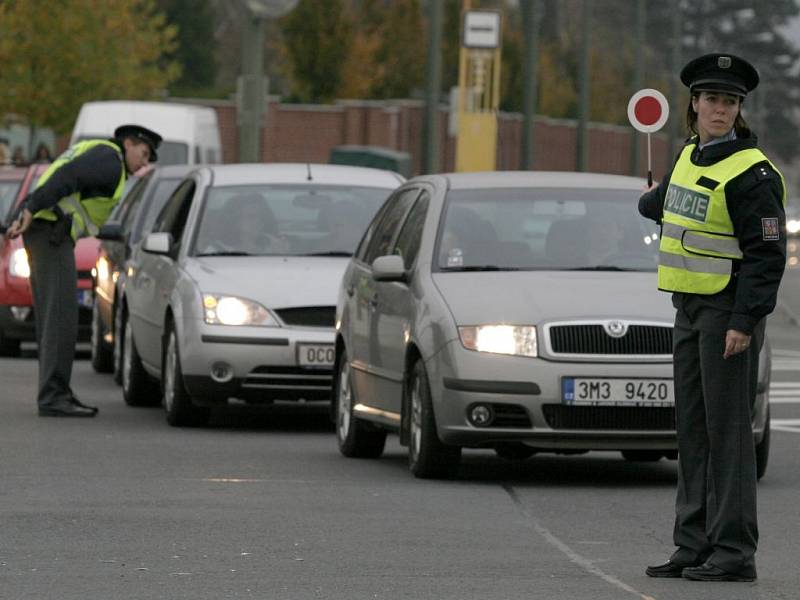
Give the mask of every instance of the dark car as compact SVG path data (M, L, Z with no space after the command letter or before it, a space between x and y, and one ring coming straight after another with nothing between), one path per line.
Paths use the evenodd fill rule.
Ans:
M100 232L102 240L94 271L95 275L95 300L92 318L91 352L93 368L99 372L114 372L115 381L121 383L121 337L118 333L120 325L118 321L117 302L126 283L126 261L131 255L132 248L149 232L157 216L171 194L185 175L195 167L186 165L175 165L155 168L133 183Z

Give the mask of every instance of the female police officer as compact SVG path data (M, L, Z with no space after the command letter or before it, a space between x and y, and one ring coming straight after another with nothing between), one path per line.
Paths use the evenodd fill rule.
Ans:
M8 230L7 235L12 238L22 234L30 263L39 360L38 411L40 416L67 417L94 417L98 410L78 402L70 387L71 372L77 336L78 314L74 244L79 237L95 235L121 197L127 176L155 160L161 136L139 125L125 125L116 129L113 140L94 139L78 142L56 159L40 178L34 192L24 200L19 218Z
M659 289L672 292L676 314L674 333L674 372L679 463L674 542L678 548L666 563L646 568L650 577L678 577L706 581L751 581L756 578L755 555L758 535L756 512L756 461L751 416L756 392L759 351L763 342L766 317L774 308L785 262L785 186L781 174L757 147L757 140L741 116L742 99L758 85L759 75L750 63L730 54L709 54L690 61L681 72L681 81L691 89L686 121L692 135L661 185L651 187L639 200L640 213L662 224L658 276Z

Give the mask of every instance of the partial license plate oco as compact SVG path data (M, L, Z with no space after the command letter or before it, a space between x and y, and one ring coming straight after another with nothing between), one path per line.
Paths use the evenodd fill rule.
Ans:
M334 362L335 354L335 346L332 344L297 344L297 353L298 365L309 367L332 367Z
M674 406L674 387L672 379L585 378L568 378L562 378L562 400L564 404L572 405L619 406Z

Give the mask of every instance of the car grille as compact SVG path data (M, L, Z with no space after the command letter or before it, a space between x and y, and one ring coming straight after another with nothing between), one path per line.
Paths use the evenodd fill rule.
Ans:
M309 369L301 367L273 367L261 366L252 370L243 381L242 385L243 389L261 390L276 398L285 397L291 398L326 399L330 397L332 382L332 369Z
M91 270L78 270L77 273L77 279L82 280L92 280L93 276Z
M494 418L489 427L496 428L532 428L532 422L526 410L521 405L498 403L490 403L494 414Z
M613 337L608 334L602 324L574 324L570 325L554 325L549 328L550 342L553 354L614 355L672 355L672 327L651 325L630 325L625 335L618 338Z
M280 309L275 311L284 324L289 325L315 327L334 327L336 306L313 306L311 307L299 307Z
M552 429L569 430L579 429L588 430L675 430L675 411L673 407L626 407L604 406L568 406L557 404L546 404L542 406L546 422Z

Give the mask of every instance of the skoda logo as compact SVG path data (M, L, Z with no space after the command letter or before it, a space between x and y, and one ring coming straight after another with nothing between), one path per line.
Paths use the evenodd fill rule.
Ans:
M604 328L607 334L612 337L617 338L623 337L627 332L628 326L625 322L614 320L604 323Z

